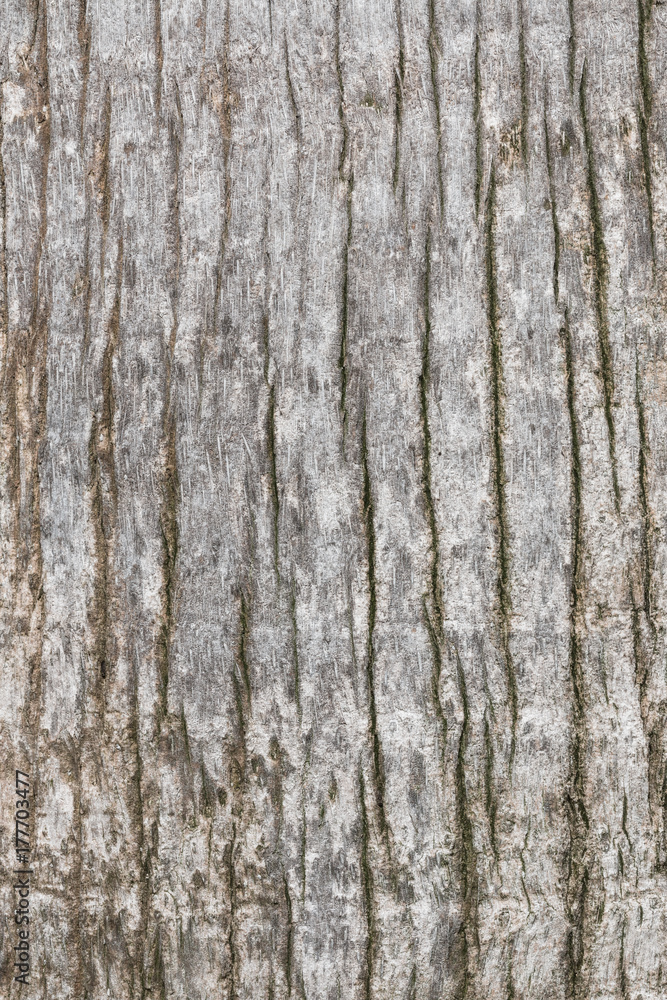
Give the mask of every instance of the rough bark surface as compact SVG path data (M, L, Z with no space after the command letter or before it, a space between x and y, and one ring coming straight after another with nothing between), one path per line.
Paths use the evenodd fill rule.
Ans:
M6 0L0 4L0 877L0 987L3 997L225 1000L515 1000L656 1000L667 995L667 353L667 5L653 0ZM30 985L14 982L14 769L30 772L33 791Z

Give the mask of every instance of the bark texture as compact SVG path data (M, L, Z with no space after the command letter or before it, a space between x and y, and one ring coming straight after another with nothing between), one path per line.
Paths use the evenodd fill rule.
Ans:
M667 994L667 353L667 5L654 0L5 0L0 3L0 901L1 994L58 1000L286 1000L657 1000ZM14 978L14 769L30 772L34 793L30 984Z

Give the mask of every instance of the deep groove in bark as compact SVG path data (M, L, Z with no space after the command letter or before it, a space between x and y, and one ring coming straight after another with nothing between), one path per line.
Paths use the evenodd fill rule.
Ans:
M377 598L375 572L376 542L374 520L375 516L368 461L366 414L363 414L361 450L363 483L363 515L367 548L369 599L366 668L369 705L369 719L373 759L373 772L380 830L386 841L388 855L390 851L390 831L385 812L385 789L382 751L378 729L375 695L375 658L374 635L376 620Z
M164 462L160 519L162 546L161 618L158 642L159 695L158 706L158 730L168 714L169 669L175 622L174 610L176 582L176 567L179 539L179 513L180 491L176 445L176 421L174 390L174 354L178 323L181 256L180 209L180 167L182 118L178 88L175 89L175 101L178 123L170 117L169 136L173 160L171 211L173 242L173 264L170 271L171 287L172 324L167 352L163 422Z
M612 482L616 512L620 515L620 492L618 480L615 444L615 427L613 411L614 401L614 377L607 308L608 262L603 230L601 208L597 188L593 143L587 115L586 92L587 66L584 62L580 85L580 108L587 161L587 183L589 195L592 230L595 305L598 334L598 349L604 399L604 407L608 433L609 454L612 474Z
M444 214L444 192L442 166L442 132L440 102L437 75L438 41L435 22L435 0L429 0L428 12L429 20L429 31L428 42L430 65L431 83L434 103L437 149L437 161L438 197L440 216Z
M0 85L0 224L2 228L2 238L0 242L0 298L0 384L4 385L5 373L7 365L9 344L8 337L8 283L7 260L7 241L6 237L7 221L7 201L6 180L2 147L4 139L3 92Z
M638 354L636 360L635 380L636 384L635 403L637 416L639 439L638 469L639 503L642 524L641 533L641 549L643 609L650 628L654 636L656 631L652 610L652 568L653 564L652 551L652 520L649 502L648 464L650 449L642 392Z
M650 150L648 133L652 110L652 93L646 48L646 35L650 19L652 7L652 0L637 0L638 14L638 64L640 87L642 98L642 105L638 110L638 117L642 155L645 190L647 202L648 222L654 272L656 267L656 250L654 224Z
M554 240L553 288L556 305L559 301L559 274L561 238L557 210L555 179L553 156L549 135L547 115L547 100L545 91L544 114L544 124L545 142L552 224Z
M302 119L297 102L290 71L289 52L286 32L284 38L284 47L286 79L291 108L294 117L297 143L297 194L300 189L300 169L301 153L303 142L303 134Z
M286 873L283 870L283 881L287 919L287 928L285 958L285 975L286 979L288 996L292 995L292 972L294 961L294 930L291 897Z
M528 135L529 113L528 72L527 68L525 38L525 18L523 0L519 0L518 14L519 18L519 36L518 40L521 98L521 117L520 138L523 163L527 166L528 162Z
M394 72L395 87L394 128L394 160L392 181L394 194L395 196L398 186L400 166L400 152L402 128L405 68L404 31L403 26L401 0L395 0L396 17L398 41L398 65Z
M469 813L465 773L465 757L469 735L470 719L465 676L458 651L456 651L457 680L463 713L463 717L457 752L455 779L457 824L460 840L461 893L463 906L461 928L462 958L460 1000L466 1000L473 975L471 969L475 967L476 962L473 950L477 956L480 948L478 910L479 884L471 818Z
M236 846L236 824L232 823L232 838L228 847L229 855L229 875L228 888L230 901L229 924L228 938L227 942L230 956L229 991L229 1000L236 1000L237 996L236 982L238 957L236 948L235 929L236 905L236 879L234 854Z
M294 579L292 580L290 594L290 613L292 632L292 648L293 666L294 696L299 722L301 722L302 712L300 697L300 675L298 649L298 633L296 613L296 592Z
M475 131L475 184L474 191L475 213L478 218L481 201L483 171L483 154L482 150L483 130L482 113L481 108L482 90L480 60L480 37L479 32L480 6L478 1L477 7L475 41L474 46L474 79L473 102L473 115Z
M576 46L576 29L574 5L574 0L568 0L568 11L570 32L568 42L568 78L570 93L574 98L575 84Z
M340 0L337 0L334 13L336 30L335 45L335 62L339 93L339 117L342 134L342 141L338 167L339 180L346 185L346 207L347 227L343 246L340 336L340 347L338 365L341 381L340 394L340 404L342 423L343 449L345 444L348 420L347 403L347 383L348 379L347 362L349 275L349 250L352 233L352 205L353 175L351 162L345 170L348 154L349 135L344 106L344 86L340 56Z
M431 481L431 442L429 421L428 393L430 382L430 349L431 329L430 306L431 258L431 234L430 227L426 234L425 253L425 269L423 298L424 332L421 355L422 364L419 380L420 412L422 428L422 487L430 538L431 559L430 578L430 614L424 598L424 613L433 654L432 695L441 738L441 761L444 777L444 764L447 736L447 722L440 699L440 684L442 668L443 630L444 617L442 587L439 568L439 544Z
M154 99L156 123L156 131L159 130L161 105L162 87L163 53L162 27L161 8L161 0L153 0L154 7L153 16L154 44L156 71L155 72Z
M274 567L277 581L280 585L279 552L279 496L277 474L275 428L275 388L273 384L269 388L269 397L267 415L267 448L270 471L271 495L273 510L273 543Z
M491 367L491 428L493 459L493 487L498 536L497 569L497 586L502 654L504 662L511 722L511 737L509 767L511 773L516 747L516 731L518 719L518 700L515 670L510 647L511 604L510 585L510 547L506 505L503 441L504 420L503 407L503 379L502 336L499 324L499 312L495 239L495 165L492 163L486 207L485 240L487 308Z
M568 311L566 309L564 325L561 331L565 359L567 404L570 428L571 450L571 514L572 520L569 661L569 670L573 695L573 710L570 765L566 789L566 809L568 817L570 841L566 901L566 911L570 925L567 942L568 971L571 995L575 998L580 995L580 978L585 955L585 914L588 892L589 875L587 853L588 830L589 824L585 801L585 761L587 734L583 670L580 655L578 635L582 582L582 481L574 374L574 361Z
M497 803L494 791L494 754L492 736L487 713L485 711L484 720L484 775L485 807L489 828L489 838L496 866L499 862L499 852L496 833Z
M372 872L369 859L370 836L368 818L366 807L363 771L360 762L358 775L361 821L361 843L360 866L366 924L366 945L365 968L363 992L364 1000L371 1000L375 942L374 923L374 904Z
M349 297L349 249L352 233L352 175L348 182L346 197L347 225L345 241L343 247L343 268L340 334L340 350L338 362L341 381L341 389L340 406L342 417L342 428L343 446L345 446L346 433L348 421L347 402L347 383L348 379L347 364L348 321L349 317L348 301Z
M340 55L340 0L336 0L334 9L335 31L335 67L339 94L338 111L342 137L341 147L338 166L338 172L340 180L344 180L344 168L348 153L349 132L344 107L345 98L344 93L344 85Z
M86 14L88 0L79 0L77 20L77 35L79 46L80 65L82 80L79 107L79 122L81 149L83 150L85 139L85 130L84 130L90 62L91 31Z
M224 202L216 270L216 283L213 307L213 331L217 336L220 301L222 293L223 267L229 227L231 219L231 182L230 159L232 128L231 108L232 104L229 63L230 45L230 2L226 0L224 33L225 37L225 47L220 76L222 99L220 103L219 117L223 151Z

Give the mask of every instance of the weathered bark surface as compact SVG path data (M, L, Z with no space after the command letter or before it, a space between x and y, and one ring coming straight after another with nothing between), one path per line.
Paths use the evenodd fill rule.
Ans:
M21 997L363 1000L430 998L660 998L667 989L667 647L667 360L665 353L667 230L667 7L656 0L302 0L4 0L0 10L0 528L2 996L14 997L14 768L30 771L35 793L30 982Z

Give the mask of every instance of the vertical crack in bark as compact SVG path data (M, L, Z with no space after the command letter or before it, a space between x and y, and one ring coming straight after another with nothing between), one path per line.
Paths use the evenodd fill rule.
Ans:
M280 585L279 554L279 499L276 458L275 425L275 390L272 383L269 388L269 398L267 416L267 446L270 469L271 494L273 509L273 531L274 567L277 581Z
M34 69L35 97L43 103L36 113L36 124L40 169L38 196L39 218L37 241L34 255L31 294L32 306L27 330L14 348L13 366L22 369L21 373L6 371L5 375L21 385L10 388L15 408L15 427L12 431L16 470L16 518L18 577L27 579L32 606L29 610L30 623L27 643L29 670L29 695L26 702L27 729L37 740L40 728L42 675L41 670L43 632L45 617L41 536L41 512L39 454L46 430L48 383L47 351L48 347L49 295L46 276L42 269L47 229L47 191L51 138L51 122L46 3L42 0L36 6L33 38L28 56L35 50ZM21 488L22 472L25 476L25 493Z
M291 77L290 69L289 52L286 32L284 38L284 47L286 79L291 109L294 117L297 145L297 204L301 185L301 172L300 168L303 143L303 131L302 118L296 98L296 96Z
M222 61L221 79L218 80L222 92L217 103L222 138L223 154L224 204L216 271L216 283L213 310L213 332L217 333L219 305L222 293L223 266L231 215L231 177L230 162L232 123L231 113L232 107L229 60L230 48L230 11L229 0L227 0L225 10L225 49Z
M236 848L236 824L232 823L232 838L227 850L229 854L229 879L228 886L230 902L229 927L227 941L230 958L229 987L229 1000L237 1000L237 968L238 958L236 949L235 928L236 906L236 878L234 853Z
M298 633L296 613L296 592L294 579L292 578L290 594L290 614L292 630L293 681L294 683L294 697L296 705L298 718L301 724L302 712L300 696L300 675L298 649Z
M348 377L347 364L349 275L349 250L352 233L352 206L353 174L351 164L345 169L348 153L349 137L345 109L344 88L340 55L340 0L337 0L335 10L336 37L335 42L335 61L339 92L339 117L342 133L342 140L338 170L340 180L346 184L346 206L347 224L343 252L342 297L340 331L340 349L338 363L341 380L341 403L343 449L345 445L348 417L346 402Z
M174 354L179 318L179 294L181 257L180 208L180 169L182 117L179 92L175 89L175 101L178 123L171 116L169 124L169 141L173 163L171 204L170 208L173 245L173 263L170 269L172 324L166 359L164 408L162 436L165 459L162 480L162 498L160 515L162 550L161 620L158 644L159 695L158 710L158 730L168 714L168 693L171 650L175 625L174 611L176 583L176 567L179 538L179 512L180 488L176 447L176 406L174 386Z
M625 955L625 939L627 927L627 916L625 916L622 923L619 956L619 985L621 1000L629 1000L629 992L628 988Z
M475 186L474 190L475 212L478 218L481 201L483 166L483 152L482 148L483 132L482 111L481 107L482 91L480 56L480 4L478 0L476 18L476 26L474 48L474 79L473 102L473 116L475 131Z
M287 877L283 869L283 885L284 889L287 918L287 930L285 956L285 972L288 996L292 995L292 972L294 960L294 929L292 909L292 904Z
M92 291L90 270L91 187L95 196L102 230L100 244L100 286L104 297L106 249L110 216L111 200L111 187L109 175L109 161L111 130L111 89L107 87L105 95L102 123L102 138L95 143L92 163L89 168L85 186L85 206L86 226L84 238L83 311L83 330L82 365L85 365L90 339L90 310Z
M400 166L400 153L402 130L403 106L405 74L405 57L404 34L401 0L396 0L395 5L398 40L398 66L394 69L395 85L395 97L394 154L393 176L392 180L394 194L396 194L398 186Z
M437 149L437 168L439 208L441 218L444 212L444 192L442 166L442 133L440 100L437 76L438 46L438 40L435 22L435 0L429 0L428 12L429 18L429 30L428 43L430 63L431 82L433 94L435 117Z
M664 727L649 695L650 666L655 650L657 638L657 630L653 614L652 598L653 584L652 578L653 558L653 522L649 502L648 464L650 451L639 368L639 358L637 354L636 361L636 390L635 399L639 436L638 477L641 524L640 549L642 598L640 603L633 594L632 621L633 651L635 663L635 680L639 690L639 703L643 729L647 745L649 812L653 822L662 820L662 837L667 827L667 798L661 779ZM656 854L658 867L662 866L661 834L657 833ZM642 629L642 612L648 634ZM624 805L624 817L628 806Z
M373 881L369 855L370 838L368 818L365 799L365 790L362 766L360 761L358 775L361 818L361 843L360 866L366 921L366 963L363 992L364 1000L371 1000L375 942Z
M528 165L528 135L529 113L528 72L527 68L525 38L525 16L523 0L519 0L518 12L519 26L519 36L518 41L521 97L521 116L520 137L522 157L524 165Z
M642 524L641 537L642 585L643 593L643 608L648 624L655 635L655 625L652 612L652 521L649 503L648 463L650 451L639 368L639 357L636 356L636 385L635 402L637 415L639 438L638 472L639 492L639 504Z
M77 25L77 36L79 47L80 70L82 79L79 106L79 123L81 148L83 151L85 140L85 116L90 63L91 32L87 17L87 0L79 0L78 4Z
M153 22L154 36L155 68L154 102L155 106L156 126L156 131L159 131L162 89L163 51L161 7L161 0L153 0L154 6L154 18Z
M344 86L340 53L340 0L336 0L334 11L335 27L335 64L339 95L338 113L342 136L341 148L339 158L338 170L340 181L344 180L344 168L348 153L349 134L345 109L345 101Z
M248 658L248 645L250 633L249 611L244 594L240 595L239 633L238 647L232 674L238 725L240 746L234 758L235 768L235 775L232 783L242 792L245 781L245 777L247 754L247 719L251 710L251 688Z
M493 787L494 769L494 754L491 730L489 725L488 712L484 714L484 751L485 755L484 774L485 808L489 825L490 846L497 866L499 862L499 853L496 834L497 803Z
M106 89L103 118L103 134L99 166L96 172L98 174L97 181L98 196L101 200L100 209L100 215L102 223L102 237L100 251L100 267L102 287L104 286L105 261L111 202L111 193L109 179L109 159L111 128L112 101L110 87Z
M575 87L576 46L576 28L575 19L574 0L568 0L568 6L569 24L570 32L568 42L568 80L571 97L574 97Z
M566 801L570 836L566 906L569 924L567 947L570 992L574 999L581 993L581 972L585 955L585 913L588 894L589 873L587 855L588 828L589 824L585 802L585 762L587 735L586 731L584 682L578 635L582 580L582 481L574 375L574 361L568 312L566 308L564 325L561 332L564 344L566 376L566 389L571 441L571 507L572 529L571 553L572 569L570 596L569 668L573 694L573 711L570 765L567 781Z
M503 406L503 374L502 337L499 325L499 311L495 241L495 165L492 163L486 207L485 242L487 299L491 370L491 420L493 463L493 483L498 535L498 566L497 585L502 653L504 661L511 721L511 739L509 769L511 773L516 747L516 731L518 719L518 700L515 670L510 645L511 601L510 582L510 557L509 528L507 520L503 442L504 419Z
M460 838L460 856L462 908L461 935L461 984L459 994L462 1000L466 1000L472 978L471 968L475 965L472 953L473 949L478 955L480 946L478 909L479 883L472 825L468 804L465 771L465 757L469 735L470 722L469 709L465 676L458 651L456 651L457 678L463 713L462 723L458 746L455 775L457 825Z
M637 0L638 12L638 66L642 103L638 110L638 117L642 156L649 228L654 274L656 266L656 253L653 210L650 149L648 133L652 110L652 93L646 46L646 35L652 10L652 0Z
M390 855L390 831L385 812L385 786L381 744L378 730L375 694L375 658L374 635L376 620L377 600L375 570L376 544L373 501L368 462L367 431L366 415L364 410L362 426L362 437L361 448L363 483L363 514L367 545L369 598L366 666L369 708L369 718L373 757L373 771L380 830L386 841L388 855Z
M3 107L3 89L0 84L0 224L2 228L0 243L0 372L1 385L4 385L5 375L8 358L8 329L9 325L8 302L7 240L7 194L3 152L4 130Z
M444 640L443 625L444 621L443 598L439 567L439 546L436 517L431 484L431 443L429 422L428 393L430 381L430 349L431 327L430 301L431 265L431 228L427 232L425 248L425 267L423 301L424 333L422 344L422 366L419 378L420 411L423 441L422 456L422 487L430 536L431 559L430 578L430 595L431 611L430 615L425 599L423 606L433 657L432 695L442 743L441 752L441 762L444 778L444 764L447 736L447 724L440 698L440 684L442 668L442 651Z
M557 210L555 179L553 155L549 135L547 116L547 99L545 90L544 115L544 128L550 202L554 242L553 283L554 298L557 306L559 301L559 274L561 239Z
M616 511L620 515L620 492L618 480L615 446L615 428L613 412L614 402L614 378L607 309L608 262L603 230L601 208L597 188L593 143L587 115L586 94L587 67L585 62L580 83L580 108L587 159L587 181L589 194L593 245L594 294L598 334L598 349L604 400L604 407L608 433L609 454L612 473L612 482Z

